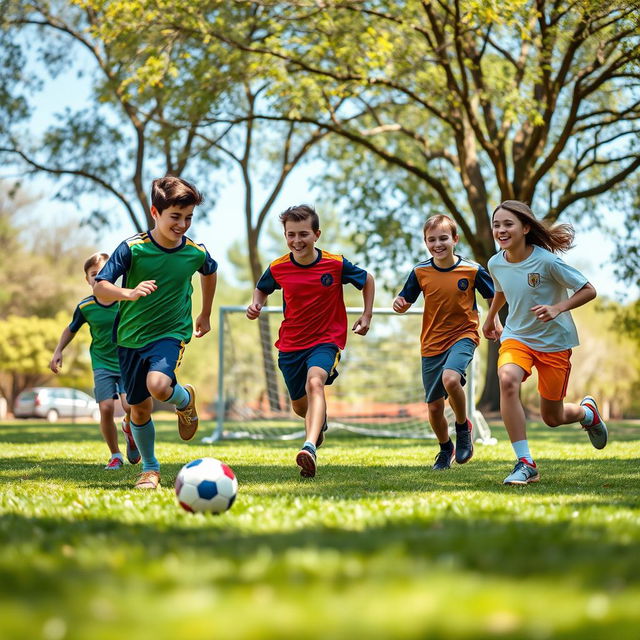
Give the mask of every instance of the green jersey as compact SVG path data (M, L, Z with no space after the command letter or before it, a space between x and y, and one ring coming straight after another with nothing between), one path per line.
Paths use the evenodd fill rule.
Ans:
M140 348L159 339L172 337L187 343L191 338L193 330L191 299L193 288L191 282L193 274L197 271L208 276L217 270L217 265L204 246L196 243L184 236L180 245L172 249L165 248L156 243L148 231L134 235L120 244L97 276L95 281L106 280L114 284L122 276L122 287L135 288L141 281L156 280L157 290L134 301L120 301L116 335L118 345L130 348Z
M114 325L118 312L118 302L107 305L102 304L93 296L89 296L81 301L75 309L72 320L68 328L72 333L76 333L85 322L89 325L90 332L92 340L90 348L90 352L93 369L105 369L115 372L120 371L116 345L112 337Z

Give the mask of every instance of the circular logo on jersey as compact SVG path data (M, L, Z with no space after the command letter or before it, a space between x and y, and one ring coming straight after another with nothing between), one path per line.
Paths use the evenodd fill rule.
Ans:
M330 273L326 273L321 276L320 280L323 286L328 287L332 285L334 281L333 277Z
M465 291L469 288L469 283L468 279L464 278L463 278L459 280L458 281L457 286L461 291Z

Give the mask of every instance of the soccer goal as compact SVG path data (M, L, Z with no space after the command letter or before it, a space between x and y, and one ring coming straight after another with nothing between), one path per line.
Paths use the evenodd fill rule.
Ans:
M422 311L415 308L400 316L389 309L375 309L371 329L366 337L351 333L338 368L339 376L332 385L326 387L329 430L340 429L367 436L409 438L435 438L428 423L422 383L419 345ZM282 308L265 306L258 321L247 321L244 307L227 306L220 309L218 399L216 407L216 425L212 434L204 438L203 442L213 442L220 439L297 439L304 436L304 422L292 412L285 385L277 366L277 351L273 346L282 317ZM475 406L477 371L477 357L467 373L466 390L469 414L474 425L474 440L489 444L495 442L487 422ZM361 313L361 309L347 308L350 328ZM453 430L453 413L447 404L447 417Z

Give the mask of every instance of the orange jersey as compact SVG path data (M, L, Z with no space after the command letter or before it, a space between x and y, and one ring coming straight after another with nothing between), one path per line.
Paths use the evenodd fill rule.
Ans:
M407 302L414 303L422 291L425 300L421 336L421 352L424 357L439 355L461 339L470 337L477 345L479 341L478 327L479 323L475 293L476 289L486 300L494 297L493 282L488 272L481 265L457 256L457 261L452 267L445 269L437 267L432 259L420 263L413 269L400 294Z

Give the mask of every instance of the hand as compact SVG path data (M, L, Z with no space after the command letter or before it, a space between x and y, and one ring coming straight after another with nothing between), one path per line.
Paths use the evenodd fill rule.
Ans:
M501 336L503 329L500 319L497 316L494 320L488 318L483 325L482 331L485 338L491 340L495 342L499 340Z
M207 334L211 329L210 321L210 317L206 315L200 314L197 318L195 324L195 330L194 334L197 339Z
M251 303L247 308L246 315L248 319L253 320L259 317L261 313L262 305L258 303Z
M399 296L395 298L392 306L393 310L398 313L404 313L410 308L412 303L407 302L403 296Z
M154 292L157 288L156 281L154 280L140 282L135 288L130 290L127 299L131 301L137 300L141 297L144 297Z
M371 315L367 314L363 314L354 324L352 328L352 331L360 335L366 335L369 331L371 320Z
M554 305L536 305L530 309L541 322L545 323L556 318L560 312Z
M55 374L59 373L62 367L63 357L61 352L55 351L49 364L50 370Z

